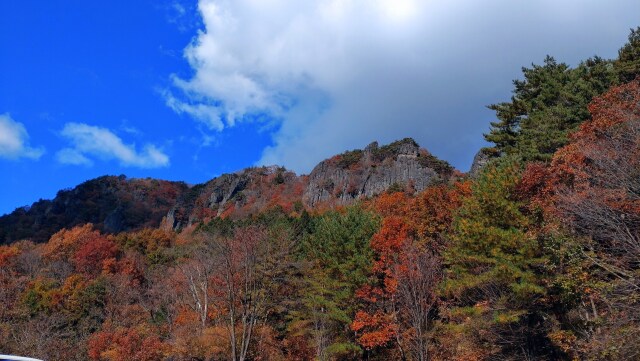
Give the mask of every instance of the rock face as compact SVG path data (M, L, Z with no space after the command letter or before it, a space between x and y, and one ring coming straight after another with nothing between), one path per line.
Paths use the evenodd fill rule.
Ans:
M181 197L176 204L168 213L164 224L165 228L180 229L186 227L196 222L220 216L227 216L238 218L255 214L270 208L279 207L287 211L291 211L296 207L301 208L300 200L307 176L299 176L281 167L270 166L250 168L235 173L222 175L204 184L194 186Z
M420 192L433 183L446 181L452 176L453 168L446 163L434 157L425 150L420 148L412 138L407 138L379 148L377 141L372 143L363 150L350 151L323 161L315 167L309 176L309 180L303 196L303 203L311 208L322 203L336 202L340 204L348 204L359 198L371 197L386 191L391 188L413 192Z
M494 148L483 148L478 151L474 157L472 165L469 172L469 176L473 178L477 177L483 168L493 159L500 157L499 152Z
M453 174L453 168L447 163L438 159L425 150L420 148L413 139L408 138L380 147L377 142L372 143L363 150L349 151L320 162L308 176L299 176L278 166L251 168L231 174L225 174L206 183L193 187L183 194L174 207L168 212L164 226L168 229L181 229L200 221L220 216L238 218L248 216L277 206L287 212L297 211L322 205L332 206L349 204L360 198L371 197L393 188L413 192L419 192L435 182L447 182Z

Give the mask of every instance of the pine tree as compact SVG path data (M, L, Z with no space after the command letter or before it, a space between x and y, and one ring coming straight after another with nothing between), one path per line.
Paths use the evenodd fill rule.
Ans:
M576 68L572 70L566 63L558 63L553 57L547 56L544 61L544 65L534 65L530 68L522 68L524 79L514 81L513 95L511 101L488 106L497 113L498 122L492 122L490 132L484 136L486 140L494 143L497 149L503 153L516 155L527 161L548 161L554 152L568 142L568 134L576 129L578 125L590 117L587 106L593 97L601 94L616 82L612 62L598 57L591 58L584 61Z
M373 253L370 246L370 239L379 228L379 221L375 215L355 205L342 212L330 212L313 220L312 230L302 243L301 250L304 278L301 285L299 311L294 313L293 325L307 325L306 330L315 345L317 359L324 360L339 357L356 357L362 350L354 343L354 336L348 329L359 306L354 293L367 281L373 259Z
M543 249L536 238L529 233L532 222L523 211L524 202L519 201L515 191L520 178L521 171L518 163L507 158L491 165L483 172L472 188L472 195L465 200L454 223L451 247L445 252L446 278L442 289L446 296L452 298L453 306L449 311L450 321L475 342L474 348L487 354L534 355L544 355L548 352L549 344L545 337L542 309L546 292L541 271L547 261Z
M635 29L631 29L628 39L628 41L619 51L619 56L615 63L615 69L621 83L625 83L630 82L640 75L640 26Z

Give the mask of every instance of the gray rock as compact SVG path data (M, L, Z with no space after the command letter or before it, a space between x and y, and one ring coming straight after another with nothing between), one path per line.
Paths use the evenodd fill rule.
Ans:
M495 148L483 148L478 151L474 157L472 165L468 174L472 178L476 178L480 173L485 166L492 160L501 156Z
M334 201L343 205L352 203L357 199L375 196L395 186L418 193L435 182L448 180L451 174L442 174L426 164L436 159L418 146L413 139L408 138L380 148L377 142L370 143L363 151L355 150L323 161L316 166L310 174L307 186L303 195L303 203L310 208L320 203Z

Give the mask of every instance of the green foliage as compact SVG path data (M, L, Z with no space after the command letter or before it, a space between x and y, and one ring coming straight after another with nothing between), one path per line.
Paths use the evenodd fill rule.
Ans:
M390 194L394 193L401 192L404 190L404 187L400 184L396 182L395 182L389 186L386 191L386 193Z
M631 29L628 41L619 51L618 59L614 63L615 70L619 78L620 82L626 83L631 81L640 75L640 26L635 29Z
M449 175L453 172L454 168L446 161L442 160L431 154L425 151L419 153L417 159L420 165L424 167L430 168L434 170L439 174L444 175Z
M203 232L223 237L232 237L233 233L237 226L237 222L227 218L221 218L217 217L212 219L212 220L205 224L201 224L197 227L196 232Z
M321 350L320 359L346 357L350 359L362 351L353 341L353 335L345 334L358 306L354 293L367 279L373 259L373 254L369 244L371 238L379 227L379 218L357 206L347 208L345 212L330 212L311 220L310 232L305 237L300 245L299 256L304 266L304 277L299 288L300 295L297 310L291 314L292 324L304 324L315 325L307 329L311 337L318 343Z
M587 106L594 97L603 93L616 82L615 75L612 62L598 57L591 58L583 62L573 70L566 64L557 62L553 57L547 56L543 65L534 65L530 68L522 68L524 80L515 80L512 101L490 105L489 108L495 111L498 121L492 122L490 132L484 136L486 140L494 143L499 151L520 156L524 161L533 161L537 160L548 161L553 153L568 142L568 134L576 129L579 124L590 118Z
M303 252L308 258L317 262L320 267L327 271L330 277L337 280L345 280L350 284L349 288L355 289L365 282L367 273L370 267L373 254L369 244L370 239L379 227L379 221L375 215L364 210L358 206L348 207L345 213L335 212L330 212L314 220L313 232L303 243Z
M335 343L330 345L327 349L327 354L331 356L331 358L346 359L356 359L362 353L362 349L357 345L353 343L349 342L342 343Z
M52 302L51 291L57 287L56 281L49 279L36 279L28 285L28 287L22 297L22 302L27 308L30 314L34 315L40 312L50 312L52 309Z
M530 326L544 319L540 312L546 294L543 269L548 260L539 242L530 232L532 222L524 211L524 203L516 197L515 190L520 178L520 165L509 157L488 165L472 187L472 195L465 200L455 220L451 246L445 253L447 277L442 286L443 294L454 302L453 313L466 314L473 321L467 325L488 336L485 341L501 346L506 353L520 352L511 349L514 339L531 339L544 338L544 332L537 326ZM538 340L543 346L545 340Z
M491 129L484 139L495 144L497 149L503 153L517 155L526 161L548 161L553 153L568 142L568 134L577 129L578 125L591 118L587 107L593 98L604 93L614 85L631 81L640 75L640 27L631 30L628 41L619 51L618 60L606 60L596 56L580 63L578 67L572 69L566 64L557 62L553 57L547 56L542 66L533 64L531 68L522 68L524 80L514 80L514 89L511 101L491 105L488 107L496 112L497 121L491 122Z
M464 203L454 224L453 246L446 254L446 259L449 265L449 281L444 285L448 292L462 296L476 289L481 289L485 283L490 282L500 287L522 301L530 300L532 296L541 295L544 291L534 283L536 279L532 269L543 262L537 242L526 234L530 222L521 211L522 204L514 198L513 191L519 179L520 170L518 164L512 161L505 160L497 164L492 164L482 173L473 188L473 194Z
M285 179L284 175L285 169L283 168L279 168L276 173L275 177L273 179L273 184L275 185L279 185L285 183Z
M343 153L339 155L338 163L337 164L339 168L345 169L349 168L355 164L356 164L362 159L363 151L361 150L355 150L349 151Z
M408 145L417 148L419 147L415 140L411 138L404 138L404 139L396 141L378 148L373 149L373 158L378 161L381 161L388 158L396 157L399 152L403 146Z

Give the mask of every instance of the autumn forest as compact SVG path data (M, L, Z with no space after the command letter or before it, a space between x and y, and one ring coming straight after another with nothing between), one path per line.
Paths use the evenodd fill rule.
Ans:
M512 98L489 106L496 114L484 137L492 146L478 152L483 164L465 175L421 149L413 155L433 176L427 185L395 183L372 196L359 195L356 183L317 182L323 198L300 202L306 175L299 177L281 168L249 170L253 185L229 199L216 195L213 183L196 187L160 181L105 178L82 191L60 192L66 202L36 204L30 209L20 209L0 221L0 352L54 360L133 361L170 360L420 360L640 360L640 63L640 28L632 30L616 59L588 58L574 68L549 56L541 63L522 68L522 77L513 83ZM379 168L413 140L367 151L346 152L324 163L347 174L364 174L369 163ZM116 220L99 211L112 203L121 208Z

